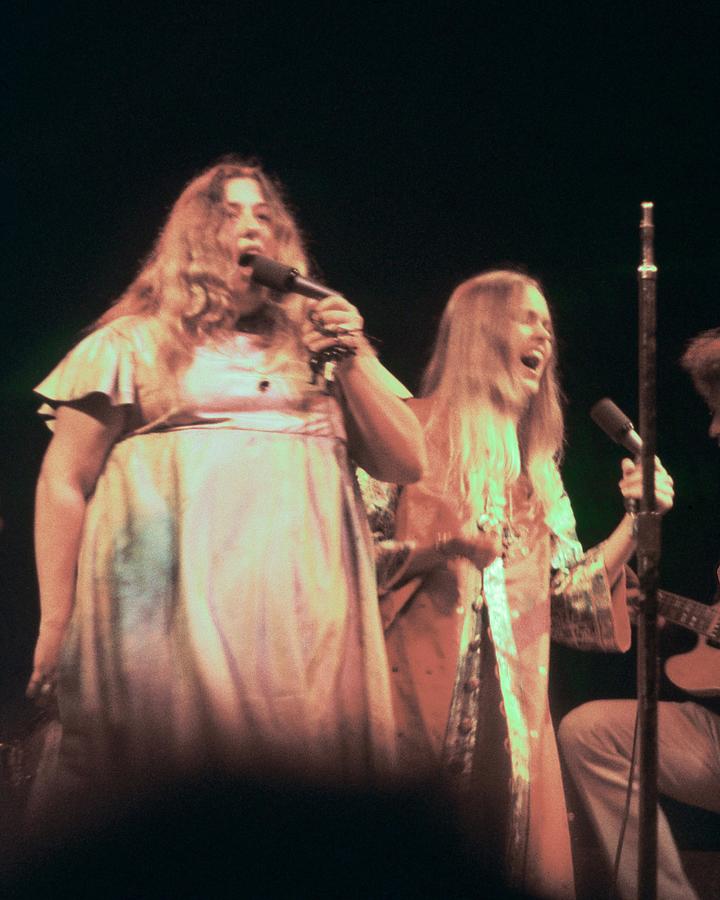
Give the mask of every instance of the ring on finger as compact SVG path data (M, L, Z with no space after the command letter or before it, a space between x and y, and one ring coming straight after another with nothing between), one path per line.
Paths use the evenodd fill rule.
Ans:
M46 696L52 693L55 688L55 679L49 675L43 675L38 683L38 690L40 694Z

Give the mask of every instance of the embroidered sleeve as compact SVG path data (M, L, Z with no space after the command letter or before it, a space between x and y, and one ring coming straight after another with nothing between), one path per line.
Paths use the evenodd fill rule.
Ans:
M375 545L375 560L378 591L381 597L388 592L401 581L407 567L410 555L414 548L414 542L408 541L385 541Z
M416 544L412 541L398 541L394 540L395 513L399 496L399 486L375 480L363 469L357 467L356 474L373 538L378 589L381 597L393 588L401 579L407 567L410 555Z
M554 530L553 569L551 580L551 633L554 640L580 649L610 651L626 651L631 643L630 627L625 598L625 579L624 572L612 586L608 580L602 543L584 554L575 534L575 520L566 495Z

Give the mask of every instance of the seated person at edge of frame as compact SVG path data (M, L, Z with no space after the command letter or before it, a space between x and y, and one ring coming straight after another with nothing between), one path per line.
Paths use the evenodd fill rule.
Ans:
M341 295L314 300L258 286L241 258L260 253L307 273L308 264L302 238L277 185L254 163L229 157L191 180L177 200L151 254L128 289L37 389L54 433L43 462L37 491L36 544L42 613L28 696L49 699L56 689L62 732L54 780L55 792L85 802L94 788L131 790L158 774L169 777L216 766L232 772L371 781L394 767L395 741L384 643L378 610L372 543L349 455L382 478L407 482L421 477L425 460L422 430L365 341L361 313ZM327 390L311 376L310 356L338 343L353 352L337 363L335 390Z
M613 865L623 820L630 769L637 704L634 700L601 700L582 705L566 715L559 727L559 742L568 769L595 827L608 862ZM702 672L695 672L691 681L707 696L704 700L681 702L661 701L658 705L658 788L660 793L684 803L720 813L720 651L701 640L693 662L701 658L708 676L712 666L716 675L706 691L701 684ZM709 433L713 439L720 440L720 327L699 335L690 342L681 362L692 378L695 388L707 403L712 416ZM658 849L657 896L662 900L697 897L686 876L665 814L658 808ZM617 875L617 888L621 898L637 897L638 853L638 795L635 787ZM709 695L714 684L715 697Z
M550 717L547 686L550 636L587 649L627 650L631 639L623 567L636 549L632 518L627 514L606 541L585 553L576 539L574 516L559 473L563 427L553 322L539 282L515 271L487 271L458 285L446 306L419 399L408 401L424 427L429 459L428 474L418 483L395 492L362 478L373 530L382 537L377 550L382 615L390 666L401 763L408 773L445 774L481 854L491 866L503 865L509 884L537 896L570 897L574 894L570 841L556 741ZM624 459L620 491L626 499L641 497L641 468ZM659 509L665 513L673 504L673 482L658 462L656 476Z

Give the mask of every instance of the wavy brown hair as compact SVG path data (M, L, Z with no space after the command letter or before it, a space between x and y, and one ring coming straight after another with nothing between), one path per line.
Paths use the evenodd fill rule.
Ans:
M537 393L525 404L520 386L515 382L510 364L510 350L506 334L513 300L532 286L543 292L538 282L526 275L509 270L491 270L469 279L456 287L443 313L432 355L423 377L420 395L434 397L433 412L428 424L428 438L445 442L449 451L447 489L458 493L476 519L485 512L504 519L508 489L524 472L547 519L563 492L558 469L562 453L564 429L554 341Z
M690 375L697 391L711 406L720 390L720 328L714 328L701 333L689 341L681 360L681 365Z
M279 261L306 273L308 264L301 233L284 199L282 188L253 161L234 157L226 157L190 181L175 202L151 252L131 285L91 328L96 329L123 316L136 315L152 317L159 327L159 350L161 358L173 374L188 364L196 345L234 332L238 326L237 296L230 286L237 267L237 260L219 236L230 212L225 201L225 184L234 178L250 178L256 181L269 208ZM280 304L267 302L253 318L253 329L265 335L268 345L279 348L297 344L296 329ZM266 289L262 289L270 302L274 295Z

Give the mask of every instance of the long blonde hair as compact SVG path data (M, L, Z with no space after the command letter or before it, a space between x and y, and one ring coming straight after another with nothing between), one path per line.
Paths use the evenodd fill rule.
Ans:
M506 519L508 491L523 473L546 520L563 493L558 468L563 446L563 419L554 342L536 394L525 404L520 386L513 378L507 332L513 301L530 287L541 289L537 281L516 271L492 270L461 283L452 294L442 316L434 349L422 381L421 396L433 396L432 413L427 426L427 440L436 442L449 454L445 489L462 500L468 514L477 519L486 514L501 520Z
M136 315L152 317L156 328L160 360L174 376L187 365L197 344L235 332L238 316L234 293L230 286L238 264L230 249L220 240L220 232L229 213L225 200L225 185L230 179L251 178L257 182L269 208L279 261L306 273L308 265L300 231L283 198L281 188L254 163L235 157L226 157L191 180L175 202L152 251L129 287L91 328L96 329L123 316ZM254 318L254 328L264 334L268 345L280 350L297 344L297 331L280 304L267 302ZM272 294L264 289L269 302Z

